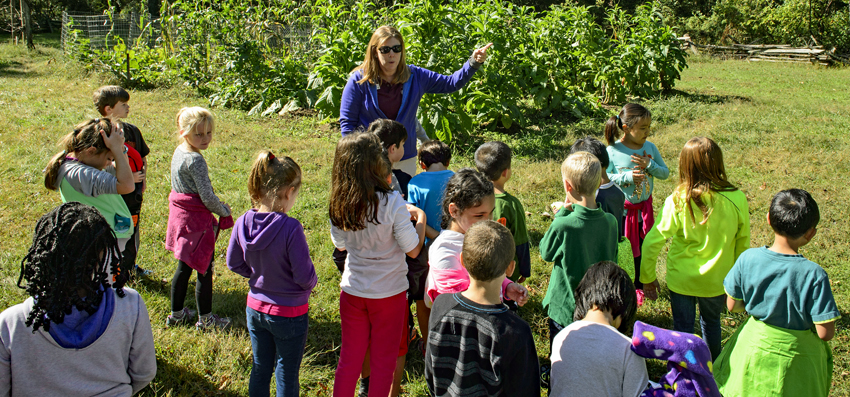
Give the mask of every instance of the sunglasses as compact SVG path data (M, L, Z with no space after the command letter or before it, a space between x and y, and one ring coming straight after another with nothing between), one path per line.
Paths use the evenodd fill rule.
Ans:
M395 53L401 53L403 49L402 44L396 45L391 47L389 46L385 46L379 47L377 48L380 53L382 54L386 54L392 51Z

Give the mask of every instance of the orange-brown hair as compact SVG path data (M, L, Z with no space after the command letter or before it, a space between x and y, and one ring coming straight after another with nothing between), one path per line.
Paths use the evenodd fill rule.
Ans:
M360 70L362 77L357 83L362 84L368 81L371 84L376 84L380 75L380 62L378 59L378 47L387 40L391 38L395 38L399 41L403 48L394 78L391 84L397 84L406 82L410 76L410 71L406 64L406 50L404 47L404 40L401 34L395 27L389 26L380 26L373 34L367 47L363 63L354 69L352 72Z
M103 118L99 119L91 119L76 126L73 131L63 137L60 143L63 150L52 157L45 169L45 175L44 184L47 189L52 190L57 190L57 181L59 169L68 153L76 153L87 149L93 147L97 149L95 154L101 154L109 150L106 145L99 131L105 131L107 136L111 135L113 127L113 123L108 119Z
M295 187L297 190L301 185L301 170L298 164L294 160L289 157L275 157L271 151L263 150L258 155L252 167L248 181L248 191L252 201L252 205L257 206L266 197L273 195L277 195L278 191L283 188Z
M704 193L724 191L734 191L738 189L728 181L721 149L714 141L706 137L693 137L686 143L679 157L679 183L676 190L681 201L677 202L677 206L687 206L692 221L696 222L692 206L688 203L692 200L702 212L704 218L699 224L704 224L707 220L710 213L702 197Z
M345 231L358 231L366 228L366 223L379 224L377 217L380 198L379 193L390 193L391 189L387 181L387 176L390 171L382 153L383 149L380 141L376 135L364 132L357 132L342 137L336 147L332 172L332 182L329 207L329 214L332 225Z

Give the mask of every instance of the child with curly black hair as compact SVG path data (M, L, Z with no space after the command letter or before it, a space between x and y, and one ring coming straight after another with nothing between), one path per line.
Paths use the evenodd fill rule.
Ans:
M156 373L156 359L151 326L144 301L136 291L123 287L123 279L119 278L110 285L107 281L107 266L115 273L121 257L116 238L109 224L96 208L77 202L70 202L61 205L42 217L37 223L31 248L22 261L18 286L26 290L30 297L20 304L11 307L0 313L0 395L118 395L127 396L137 393L153 379Z

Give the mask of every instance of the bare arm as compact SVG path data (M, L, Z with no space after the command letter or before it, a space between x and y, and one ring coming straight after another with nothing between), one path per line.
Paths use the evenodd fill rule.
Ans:
M744 301L735 299L727 295L726 302L728 310L733 313L739 313L745 311L745 305Z
M129 160L125 151L123 132L115 127L109 137L107 137L105 131L100 131L106 145L112 153L114 161L117 181L117 190L118 194L127 194L132 193L135 189L134 177L129 164Z
M820 339L827 341L831 340L834 336L835 332L835 320L829 322L820 324L815 324L816 331Z

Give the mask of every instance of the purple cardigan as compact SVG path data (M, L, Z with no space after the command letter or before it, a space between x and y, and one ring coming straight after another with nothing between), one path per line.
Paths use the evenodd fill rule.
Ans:
M473 67L468 60L461 69L449 76L444 75L416 66L408 65L411 75L409 79L404 83L401 106L396 120L404 125L408 133L408 137L404 145L404 160L417 156L416 143L416 116L421 99L425 93L449 93L461 90L479 68ZM357 70L351 74L342 94L340 114L341 131L343 136L361 127L366 128L372 121L386 117L378 106L377 85L367 83L356 84L362 77L361 71Z
M299 221L284 214L275 212L262 213L252 209L238 218L233 229L226 257L227 265L232 271L249 279L250 291L248 295L257 300L278 305L294 307L307 304L311 292L318 282L314 266L311 260L303 228Z

